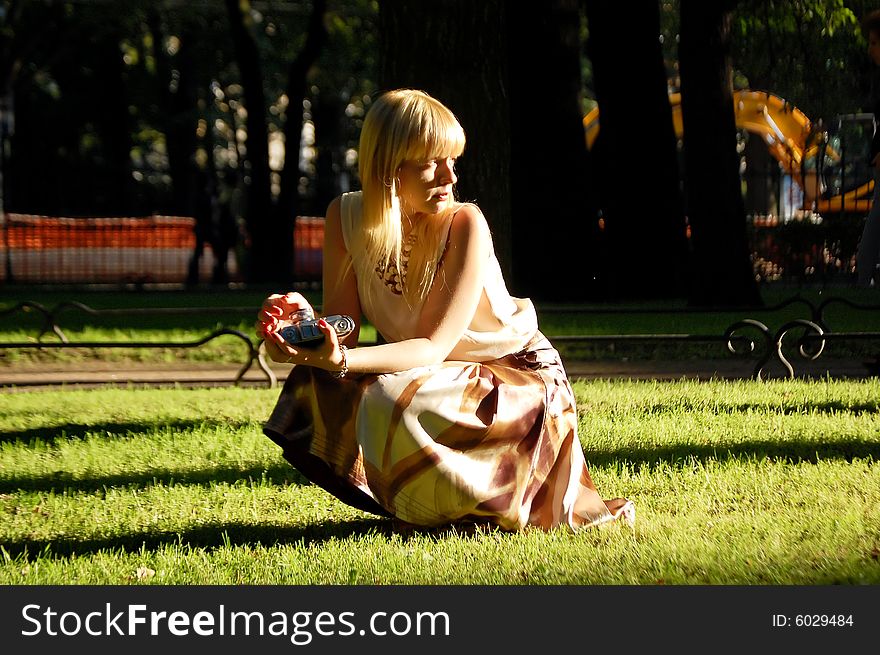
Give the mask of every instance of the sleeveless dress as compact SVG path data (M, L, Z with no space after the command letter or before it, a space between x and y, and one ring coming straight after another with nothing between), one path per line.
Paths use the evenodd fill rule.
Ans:
M353 507L420 526L439 526L452 523L491 523L511 531L533 526L548 529L563 525L574 529L608 522L622 516L632 525L635 516L632 503L622 498L603 501L593 485L578 437L575 399L557 351L539 331L532 301L509 296L496 255L492 251L485 278L483 295L471 324L445 362L394 373L336 379L324 371L305 366L294 366L263 432L282 448L283 456L306 477ZM412 307L379 273L357 281L363 314L388 343L414 338L420 307ZM360 255L349 247L361 217L361 193L344 194L341 201L342 230L346 248L355 261ZM447 241L443 238L433 261L440 261ZM448 236L451 217L443 231ZM440 266L435 283L443 274Z

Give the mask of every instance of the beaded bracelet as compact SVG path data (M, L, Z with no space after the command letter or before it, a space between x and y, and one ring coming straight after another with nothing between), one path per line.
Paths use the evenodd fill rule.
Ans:
M342 355L342 367L339 371L331 372L331 374L334 378L341 379L348 373L347 358L346 351L347 353L347 348L344 344L340 346L340 351Z

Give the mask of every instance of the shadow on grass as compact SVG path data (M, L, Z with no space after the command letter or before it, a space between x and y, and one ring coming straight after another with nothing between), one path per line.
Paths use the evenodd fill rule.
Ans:
M135 473L124 473L101 475L90 477L79 477L63 472L46 475L21 476L0 480L0 493L12 493L20 491L93 493L112 487L134 487L145 488L153 486L192 485L208 486L215 483L233 483L241 481L265 479L269 483L277 485L305 485L311 483L301 474L286 462L282 461L277 465L240 468L232 466L197 469L158 469Z
M720 444L709 444L705 445L685 444L647 448L630 448L606 451L586 451L585 456L589 466L612 466L616 464L632 464L637 471L643 468L651 469L661 464L680 465L695 460L701 462L715 461L722 462L730 460L769 459L793 464L804 463L815 463L826 460L842 460L850 462L854 459L869 458L880 461L880 441L872 442L859 439L848 439L825 443L814 441L752 441L728 445Z
M589 467L631 464L636 470L651 469L661 465L682 466L694 460L701 462L746 459L768 459L792 463L815 463L825 460L842 460L850 462L854 459L870 458L880 461L880 441L874 442L857 439L846 439L825 443L814 441L752 441L727 445L721 444L680 444L673 446L630 448L603 451L586 449L585 454ZM265 479L269 484L299 486L311 484L300 472L282 460L278 464L241 468L232 466L196 469L161 469L132 473L121 473L80 477L63 472L40 475L23 475L0 480L0 493L33 492L55 492L92 493L115 487L147 488L154 486L193 485L209 486L216 483L233 483L250 480L259 481Z
M82 440L89 436L109 437L115 439L124 439L165 432L169 430L177 432L191 432L197 430L226 429L240 429L253 425L258 432L261 428L258 423L240 421L239 422L208 420L175 421L152 423L142 423L134 422L120 423L112 422L85 424L68 424L31 428L24 430L3 432L0 436L0 443L27 445L39 442L52 445L71 440Z
M40 559L57 559L106 552L116 553L125 552L157 551L166 546L176 546L199 550L212 551L227 546L254 546L273 547L278 545L295 544L304 546L320 544L327 541L376 534L388 537L396 535L406 541L420 534L435 538L456 535L468 535L492 529L484 527L447 527L432 529L400 529L398 522L387 518L365 516L364 518L323 522L296 526L274 525L254 525L235 522L208 524L177 532L140 531L122 535L87 539L61 537L50 540L35 540L21 539L5 541L0 544L11 559L30 562Z
M777 405L770 401L765 404L755 403L727 404L722 400L715 404L709 401L697 402L685 399L661 403L653 403L642 405L634 403L631 411L652 415L669 414L672 407L687 413L704 413L709 412L716 415L755 414L766 416L779 415L800 415L815 412L822 414L836 414L845 413L857 416L875 414L880 414L880 403L874 402L850 403L835 401L812 403L784 403ZM587 403L581 399L580 412L603 411L603 403Z
M839 401L827 401L829 402L789 403L784 402L779 405L770 402L766 404L754 403L747 403L736 405L721 405L711 408L694 405L692 409L696 412L710 410L714 413L745 414L751 413L771 415L779 414L786 415L800 415L815 412L821 414L836 414L845 413L857 416L875 414L880 413L880 403L874 402L856 402L850 403Z

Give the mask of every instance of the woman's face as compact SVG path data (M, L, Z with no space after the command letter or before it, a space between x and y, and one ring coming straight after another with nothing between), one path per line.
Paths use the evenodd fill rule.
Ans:
M868 35L868 56L875 65L880 66L880 34L874 31L870 31Z
M447 157L415 162L406 162L400 167L398 177L400 184L398 191L403 211L410 215L418 213L427 214L435 214L445 209L452 200L452 188L458 179L454 170L456 161L455 157Z

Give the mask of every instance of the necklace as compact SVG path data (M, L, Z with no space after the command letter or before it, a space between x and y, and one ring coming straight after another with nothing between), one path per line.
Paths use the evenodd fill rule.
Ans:
M407 276L408 264L413 247L415 243L415 234L410 233L402 245L400 261L400 270L398 271L396 264L390 263L386 266L382 264L377 264L375 271L384 284L396 295L402 295Z

